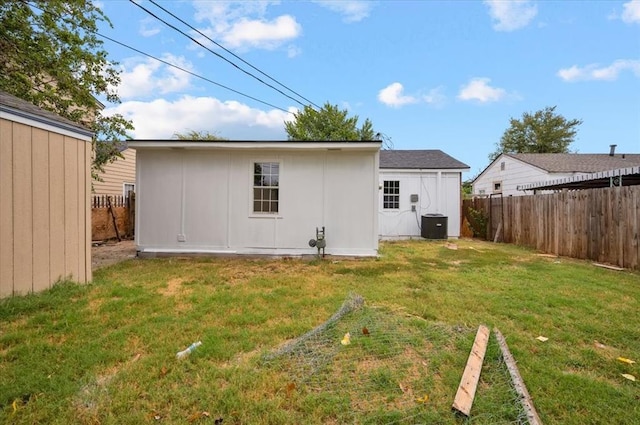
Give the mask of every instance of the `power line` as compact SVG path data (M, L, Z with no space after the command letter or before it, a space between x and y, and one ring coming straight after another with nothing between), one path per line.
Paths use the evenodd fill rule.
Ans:
M273 89L288 98L299 104L304 107L305 104L285 93L281 90L268 83L251 73L240 67L236 64L224 57L218 53L210 49L200 42L188 34L171 24L166 21L144 7L137 3L133 0L128 0L133 4L143 10L147 13L153 17L171 28L176 31L180 33L216 56L227 62L239 70L255 79L265 85Z
M95 31L94 34L133 51L186 73L222 88L265 105L287 113L293 113L285 109L261 100L257 98L216 82L206 77L200 75L164 60L147 53ZM68 22L70 20L49 10L45 10L27 1L22 2L29 5L29 6L39 10L44 13L47 13L57 18Z
M202 36L231 55L276 83L282 87L288 90L317 108L321 110L321 107L284 84L269 75L253 65L234 53L223 46L193 26L159 4L153 0L148 1L182 23Z
M261 100L216 82L206 77L199 75L181 67L147 53L144 52L102 34L96 32L96 35L143 55L189 74L193 76L240 95L263 104L282 111L284 112L291 113L290 111L284 109Z

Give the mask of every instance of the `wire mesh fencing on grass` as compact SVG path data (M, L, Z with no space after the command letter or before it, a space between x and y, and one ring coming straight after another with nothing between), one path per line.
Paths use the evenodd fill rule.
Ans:
M422 319L367 305L361 297L352 294L338 311L324 324L263 357L263 365L279 370L288 378L287 391L299 394L304 398L303 404L324 403L323 408L327 415L342 422L363 423L399 423L407 421L415 424L423 416L427 417L429 395L434 383L434 371L430 362L434 344L451 344L458 338L468 338L470 330L455 329L441 325L430 324Z

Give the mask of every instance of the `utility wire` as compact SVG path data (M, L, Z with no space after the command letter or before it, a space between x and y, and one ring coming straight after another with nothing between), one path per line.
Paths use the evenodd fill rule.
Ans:
M222 88L265 105L287 113L293 113L285 109L261 100L257 98L216 82L206 77L200 75L164 60L147 53L95 31L94 34L119 45L145 56L174 68ZM25 0L22 2L44 13L47 13L59 19L70 21L66 18L48 10L43 9Z
M159 4L153 0L148 1L182 23L231 55L276 83L282 87L288 90L317 108L321 110L321 107L284 84L269 75L229 50L193 26Z
M196 77L215 85L250 99L271 107L291 114L292 112L266 102L216 82L206 77L199 75L181 67L132 47L97 32L96 35L143 55L148 57Z
M216 56L227 62L239 70L255 79L265 85L271 88L304 107L306 105L293 97L285 93L281 90L268 83L251 73L240 67L225 57L207 47L203 44L191 36L158 16L149 10L132 0L128 1L141 9L151 16L188 38Z

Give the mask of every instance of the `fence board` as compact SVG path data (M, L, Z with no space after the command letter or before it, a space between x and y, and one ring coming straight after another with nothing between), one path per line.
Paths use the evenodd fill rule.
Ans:
M629 268L640 269L640 213L640 191L633 191L629 190L630 207L627 209L631 211L630 213L632 226L630 241L631 239L631 248L629 252Z
M117 235L108 206L108 197L111 201L119 234L127 238L133 237L135 232L134 226L135 220L135 193L131 190L129 197L108 195L93 195L91 201L91 226L91 236L93 241L113 239L117 237Z
M501 241L530 247L553 254L597 261L632 269L640 269L640 185L575 191L563 191L552 194L466 200L463 203L463 213L470 223L468 209L473 208L483 212L488 219L487 239L492 241L499 224L501 224Z

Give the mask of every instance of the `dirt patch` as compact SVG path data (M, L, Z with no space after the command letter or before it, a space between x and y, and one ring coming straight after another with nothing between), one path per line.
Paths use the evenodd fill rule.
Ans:
M95 246L92 246L92 270L96 270L102 267L114 264L132 258L136 258L136 248L134 240L124 240L120 242L109 242Z
M182 278L175 278L168 281L167 286L166 288L159 289L159 293L165 296L175 296L179 291L180 293L181 286L184 281Z

